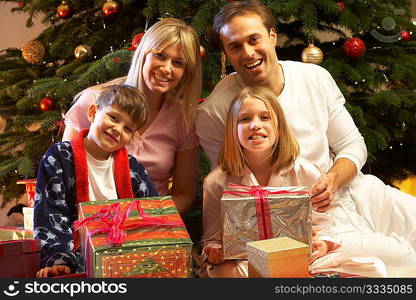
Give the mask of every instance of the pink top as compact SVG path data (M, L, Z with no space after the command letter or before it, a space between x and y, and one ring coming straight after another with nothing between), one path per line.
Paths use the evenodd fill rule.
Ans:
M181 104L165 101L156 117L148 127L142 134L140 139L135 139L127 146L128 150L145 168L161 196L168 195L168 183L174 163L175 153L178 151L182 151L194 148L199 144L194 125L187 133L182 114L182 109ZM88 107L95 101L99 94L97 90L89 89L82 94L65 115L65 123L76 130L90 127L87 116Z

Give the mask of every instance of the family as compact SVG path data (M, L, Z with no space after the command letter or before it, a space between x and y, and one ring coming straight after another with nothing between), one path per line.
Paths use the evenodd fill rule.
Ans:
M199 166L200 146L209 159L212 169L203 182L203 223L202 252L195 256L199 277L248 277L247 260L225 260L222 256L221 197L226 184L233 183L254 186L309 186L311 195L313 232L309 268L311 272L338 271L373 277L388 277L393 267L416 266L416 198L386 185L376 177L360 173L367 154L364 140L345 107L345 100L330 74L320 66L292 61L279 61L276 52L277 32L273 14L265 5L255 0L228 2L215 16L213 30L216 41L235 71L222 79L203 103L199 104L202 78L199 38L192 28L180 20L172 18L161 19L147 30L136 50L127 76L86 89L77 95L73 104L65 116L66 127L62 141L50 147L41 160L37 179L34 220L35 236L42 240L41 268L36 277L48 277L84 271L84 265L72 225L77 218L76 207L78 202L111 199L171 195L180 215L185 218L193 204Z

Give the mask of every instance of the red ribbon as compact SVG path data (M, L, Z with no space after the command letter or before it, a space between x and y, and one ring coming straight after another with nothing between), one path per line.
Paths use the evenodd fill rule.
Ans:
M228 190L224 191L224 194L232 194L236 195L243 194L249 194L255 197L255 201L256 209L256 213L259 235L259 240L269 239L273 237L272 227L270 213L269 203L268 199L268 195L273 194L308 194L308 192L304 190L294 191L281 190L277 191L270 191L262 186L249 186L234 184L229 184L227 188L235 189L233 190L243 189L243 191L232 191Z
M82 226L94 221L99 221L103 222L104 227L94 229L89 231L86 238L97 233L108 233L107 240L109 244L122 244L126 239L127 235L126 230L131 230L146 226L165 226L163 225L183 227L183 223L180 221L167 221L162 218L153 217L145 213L140 204L140 200L134 200L122 210L119 202L117 202L101 209L96 213L81 220L74 221L74 231L79 230ZM126 221L131 212L136 206L140 219L138 220L130 220Z

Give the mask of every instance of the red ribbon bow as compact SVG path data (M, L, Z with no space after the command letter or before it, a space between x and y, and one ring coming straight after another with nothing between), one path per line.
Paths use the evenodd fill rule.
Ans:
M106 226L89 231L87 237L99 233L108 233L107 240L109 244L122 244L126 239L127 235L126 230L131 230L146 226L176 226L180 227L184 224L179 221L167 221L162 218L152 217L144 212L140 204L140 200L136 200L128 204L122 211L119 201L101 209L96 213L81 220L74 221L74 231L79 230L82 226L94 221L102 221ZM127 219L131 212L136 207L139 214L139 220L127 220Z
M241 194L249 194L254 196L255 200L256 210L256 214L258 226L259 236L259 240L269 239L273 237L272 227L270 213L269 203L268 199L268 195L273 194L308 194L308 192L304 190L294 191L281 190L275 191L269 191L266 187L262 186L249 186L234 184L230 184L227 186L235 191L225 190L223 194L232 194L236 195ZM236 191L239 189L244 191Z

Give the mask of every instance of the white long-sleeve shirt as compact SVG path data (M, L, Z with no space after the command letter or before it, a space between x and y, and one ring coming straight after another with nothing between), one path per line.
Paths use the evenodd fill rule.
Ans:
M291 61L279 61L283 71L285 82L284 88L278 99L284 111L290 128L300 144L301 152L300 156L321 168L325 172L332 166L334 159L345 158L351 160L359 171L366 162L367 152L364 140L354 123L352 118L344 106L345 99L328 71L321 67L314 64L309 64ZM232 99L245 85L237 72L227 76L220 81L211 94L198 108L196 123L196 129L202 146L212 164L212 168L215 167L218 153L224 138L226 117Z

